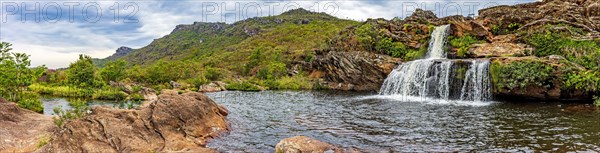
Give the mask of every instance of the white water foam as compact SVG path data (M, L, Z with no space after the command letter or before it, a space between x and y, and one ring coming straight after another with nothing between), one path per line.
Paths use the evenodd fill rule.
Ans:
M427 58L404 63L390 73L384 82L379 92L380 97L405 101L442 101L442 103L470 103L490 101L492 97L491 92L491 83L489 75L489 60L450 60L446 59L446 54L444 50L447 42L447 38L449 31L449 25L445 25L436 28L432 34L428 51ZM458 71L453 69L454 66L459 67L465 67L465 61L471 61L466 71ZM463 64L459 66L459 61Z

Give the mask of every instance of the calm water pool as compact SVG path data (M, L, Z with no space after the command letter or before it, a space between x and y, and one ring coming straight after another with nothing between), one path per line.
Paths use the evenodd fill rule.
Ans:
M63 98L61 97L46 96L42 96L41 101L43 102L44 108L44 114L47 115L54 115L53 109L56 107L60 107L64 109L69 109L73 108L69 105L69 101L74 100L76 99ZM141 105L141 102L123 101L119 101L97 100L84 100L87 101L87 106L109 106L117 108L122 108L124 109Z
M227 107L230 111L228 118L232 130L209 142L208 146L224 152L274 152L274 146L282 139L299 135L304 135L334 144L338 144L345 147L354 147L366 152L441 152L466 151L489 152L543 151L552 152L583 151L594 152L600 151L600 112L590 105L582 104L550 103L539 102L519 103L493 102L455 102L433 101L409 102L415 99L407 99L390 96L376 96L372 93L308 91L304 92L284 91L246 92L229 91L206 94L218 103ZM42 97L45 107L44 114L52 116L52 108L60 106L69 110L68 98ZM139 105L141 103L89 100L88 105L93 106L102 105L123 108Z
M228 92L208 93L207 95L230 110L229 120L231 125L231 131L209 142L208 146L225 152L273 152L275 144L282 139L298 135L303 135L346 147L354 147L371 152L393 151L404 152L432 152L471 151L486 152L545 151L551 152L584 151L595 152L600 150L600 113L592 106L581 104L547 103L541 102L521 103L483 102L470 104L466 102L411 102L388 97L370 96L374 93L338 92L302 92L282 91L246 92L226 91Z

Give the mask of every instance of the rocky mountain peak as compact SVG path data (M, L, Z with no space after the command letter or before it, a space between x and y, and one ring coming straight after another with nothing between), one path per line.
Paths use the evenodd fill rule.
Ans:
M415 21L423 19L424 20L436 19L438 18L433 12L428 10L416 9L411 16L407 17L407 20Z
M124 46L120 46L122 47L119 47L116 51L115 55L125 55L131 52L133 49L129 47Z
M292 9L282 13L281 15L295 15L310 14L314 14L318 12L313 12L305 9L303 8L298 8L296 9Z

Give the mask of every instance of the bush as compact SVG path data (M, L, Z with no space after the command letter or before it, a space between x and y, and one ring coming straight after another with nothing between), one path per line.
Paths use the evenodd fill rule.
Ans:
M469 54L472 54L469 51L471 45L474 44L478 43L482 43L482 41L481 40L477 40L476 38L469 35L467 35L465 36L456 38L454 37L449 37L450 43L450 45L454 48L458 48L457 52L457 56L461 58L465 58L468 57Z
M308 90L312 89L313 85L313 83L307 79L297 75L298 76L290 77L284 77L276 81L277 86L276 89L280 89L299 90Z
M106 88L104 89L96 90L92 97L93 99L108 100L123 100L127 98L127 94L118 89L112 88Z
M427 53L427 47L424 46L419 49L417 50L411 50L407 53L403 59L405 61L409 61L418 59L424 57Z
M210 83L210 81L203 76L199 76L201 77L197 77L189 79L184 81L186 83L188 83L192 85L196 88L198 88L200 86Z
M592 71L581 71L577 72L574 72L568 73L564 80L565 89L573 89L589 91L598 91L598 88L600 88L600 73Z
M231 90L246 91L260 91L260 88L258 86L247 81L242 81L244 82L236 82L228 84L226 87L227 90Z
M217 68L207 67L205 69L204 77L209 80L212 81L216 81L222 78L223 74L220 72L221 70Z
M510 63L506 65L501 65L498 63L494 63L491 68L491 72L496 89L506 89L510 90L518 88L524 88L530 86L548 87L552 84L551 81L552 77L553 67L542 62L534 60L526 60L522 61L517 61Z
M594 105L598 107L600 107L600 97L594 96L595 101L594 99Z
M136 101L144 101L145 99L146 98L142 95L137 93L134 93L129 96L129 100Z
M600 45L595 42L590 40L580 41L574 40L560 35L560 34L548 31L544 34L537 33L525 39L527 43L535 47L536 49L533 55L540 57L551 55L561 55L565 57L570 61L574 62L583 66L589 69L598 69L598 65L600 65Z
M28 109L34 111L34 112L43 113L44 108L42 103L38 94L33 92L23 92L19 94L19 100L17 104L22 108Z

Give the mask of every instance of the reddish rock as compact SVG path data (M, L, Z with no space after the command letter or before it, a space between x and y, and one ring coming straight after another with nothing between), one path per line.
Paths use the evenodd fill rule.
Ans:
M33 152L46 142L49 141L51 130L54 126L50 117L28 110L18 107L15 103L9 102L1 98L0 99L0 152Z
M155 151L164 152L213 152L212 150L204 148L207 140L215 137L229 128L224 116L225 115L216 103L203 94L192 92L179 95L180 94L169 92L163 92L158 99L147 106L134 110L128 110L116 109L108 107L96 107L92 108L92 113L84 118L78 119L65 123L64 128L57 130L53 139L46 147L42 148L41 152L151 152Z

